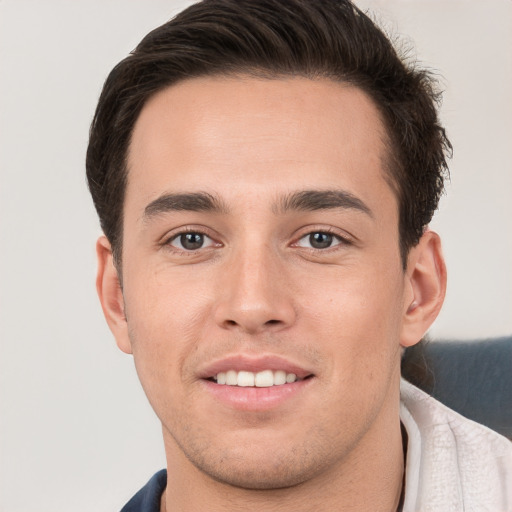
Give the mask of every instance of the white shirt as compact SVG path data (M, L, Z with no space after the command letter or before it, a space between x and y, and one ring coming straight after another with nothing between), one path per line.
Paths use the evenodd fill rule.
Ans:
M408 435L405 493L403 512L512 512L512 442L487 427L467 419L447 407L403 379L401 383L401 400L400 417Z

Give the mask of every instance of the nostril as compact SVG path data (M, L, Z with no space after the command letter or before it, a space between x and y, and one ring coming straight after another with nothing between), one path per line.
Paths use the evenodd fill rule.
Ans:
M265 329L276 331L285 328L293 323L295 316L293 308L281 308L283 311L276 311L277 308L249 306L239 305L234 306L226 301L217 307L215 313L215 320L218 326L224 329L233 330L239 330L249 333L258 333Z

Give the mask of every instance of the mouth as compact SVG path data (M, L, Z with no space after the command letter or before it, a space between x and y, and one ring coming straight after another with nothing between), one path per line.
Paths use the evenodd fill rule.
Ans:
M222 371L206 379L220 385L263 388L285 385L308 379L314 376L309 374L301 378L294 373L283 370L274 370L268 369L256 372L244 370L238 370L233 369L226 371Z
M280 408L304 395L306 389L310 389L312 384L316 380L315 375L311 370L280 356L272 355L264 355L240 354L226 357L220 360L211 362L199 371L199 376L206 392L218 403L233 409L253 412L275 410Z

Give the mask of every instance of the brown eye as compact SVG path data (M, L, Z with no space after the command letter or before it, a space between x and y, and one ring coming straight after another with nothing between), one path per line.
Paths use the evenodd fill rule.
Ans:
M316 249L318 250L327 249L341 244L346 241L340 237L330 233L321 231L310 233L302 237L296 244L301 247Z
M331 246L333 241L334 236L328 233L318 232L316 233L311 233L309 236L309 242L311 246L316 249L323 249L327 248Z
M193 232L188 232L186 233L182 233L173 238L170 242L171 246L178 248L182 250L189 251L197 250L206 247L210 246L214 243L209 237L201 233Z

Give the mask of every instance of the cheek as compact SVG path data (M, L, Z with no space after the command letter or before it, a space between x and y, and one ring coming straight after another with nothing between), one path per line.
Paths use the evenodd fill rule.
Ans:
M125 298L129 323L134 332L144 332L148 339L136 340L142 343L165 343L165 339L177 338L187 340L192 337L192 332L206 315L207 308L211 300L210 293L204 286L205 280L199 278L193 274L170 270L165 268L158 268L139 271L133 275L131 281L125 283Z
M161 272L144 274L139 272L130 282L125 282L125 298L129 335L138 374L144 388L150 399L152 394L159 394L160 390L177 389L180 382L187 378L183 371L186 359L193 353L207 330L208 306L210 299L204 290L190 289L195 284L167 276Z
M394 357L398 348L402 307L403 277L400 267L393 271L369 265L367 269L333 268L330 275L325 275L323 280L311 278L309 290L314 286L314 293L309 292L309 300L303 299L305 322L311 322L310 328L313 333L318 333L319 342L331 352L332 359L346 365L348 373L359 367L383 367L375 363L378 359ZM321 280L322 286L317 286Z

